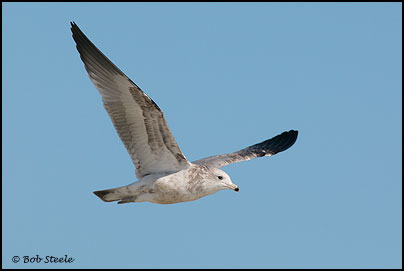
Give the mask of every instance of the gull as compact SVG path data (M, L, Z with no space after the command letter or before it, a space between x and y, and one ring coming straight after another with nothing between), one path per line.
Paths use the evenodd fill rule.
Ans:
M293 145L297 139L298 131L294 130L286 131L272 138L262 142L232 153L212 156L192 162L188 161L180 149L168 126L163 113L156 103L103 54L86 36L75 23L71 22L72 36L90 79L102 97L103 104L120 138L129 154L136 169L135 173L138 181L125 186L92 192L105 202L112 202L116 201L120 204L134 202L150 202L160 204L171 204L196 200L215 193L221 190L229 189L239 192L239 187L233 183L229 175L220 168L233 163L249 160L258 157L271 156L287 149Z

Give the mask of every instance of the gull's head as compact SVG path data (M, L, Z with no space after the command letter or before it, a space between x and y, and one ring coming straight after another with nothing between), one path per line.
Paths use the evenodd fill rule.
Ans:
M239 187L235 184L232 181L230 177L227 173L220 169L214 169L212 170L214 181L219 189L220 190L229 189L233 190L237 192L239 191Z

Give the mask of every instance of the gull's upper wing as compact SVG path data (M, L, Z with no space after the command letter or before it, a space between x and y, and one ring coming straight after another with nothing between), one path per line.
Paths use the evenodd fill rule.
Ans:
M270 139L254 145L248 147L236 152L208 157L203 159L192 162L196 164L203 165L211 167L218 168L234 163L249 160L258 157L270 156L283 151L287 149L292 146L295 142L298 135L298 131L291 130L287 132L284 132Z
M117 132L128 152L136 168L136 174L138 178L152 173L175 172L179 170L187 168L190 164L181 151L172 135L161 110L152 100L99 50L92 43L79 28L74 22L71 22L71 28L77 49L88 73L91 80L101 95L105 108L109 115Z

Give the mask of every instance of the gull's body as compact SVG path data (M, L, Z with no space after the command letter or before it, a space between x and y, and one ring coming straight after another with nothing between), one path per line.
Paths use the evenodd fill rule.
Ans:
M237 189L236 185L232 184L228 175L219 169L216 169L216 173L226 178L230 182L221 184L217 182L215 172L205 166L194 164L190 167L171 174L159 173L147 175L143 177L138 181L126 186L107 190L98 191L95 193L105 201L112 201L120 199L118 203L137 202L143 202L145 201L162 204L169 204L188 201L192 201L217 192L223 189Z
M136 168L136 175L139 180L126 186L93 192L104 201L118 201L118 203L139 202L145 201L162 204L168 204L195 200L225 189L239 190L237 185L233 184L230 177L220 168L229 164L252 159L258 157L269 156L288 149L296 141L298 132L293 130L281 134L273 138L233 153L213 156L192 162L188 161L178 146L166 122L162 110L145 93L96 48L75 23L71 23L73 36L78 51L91 80L101 95L104 106L112 121Z

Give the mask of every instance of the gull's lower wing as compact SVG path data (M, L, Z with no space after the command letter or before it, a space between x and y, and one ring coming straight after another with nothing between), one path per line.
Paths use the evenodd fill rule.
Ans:
M208 166L209 167L220 168L229 164L249 160L258 157L270 156L283 151L287 149L292 146L295 142L299 132L295 130L291 130L280 134L268 140L262 142L243 149L239 151L228 154L216 155L192 162L196 164Z
M189 163L178 146L166 122L162 112L152 99L150 98L118 68L99 50L95 46L85 35L73 21L71 25L72 36L76 43L76 47L84 64L90 78L93 83L101 95L105 108L109 115L117 132L128 152L136 168L136 174L138 178L152 173L173 172L189 167Z

